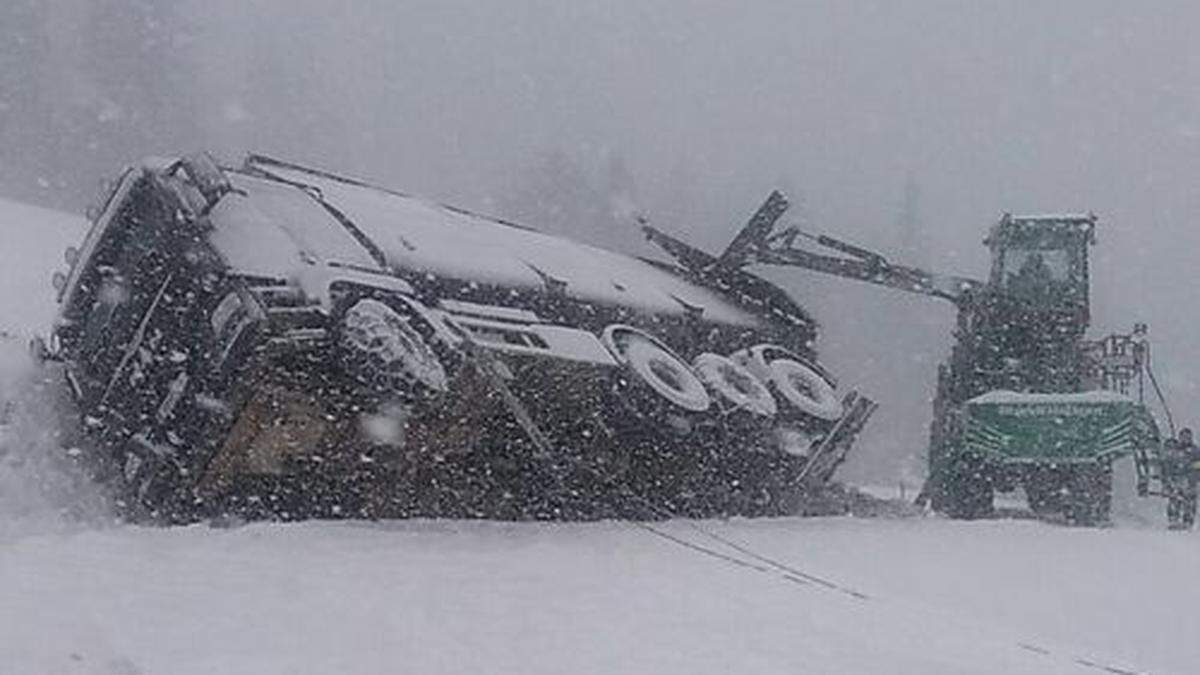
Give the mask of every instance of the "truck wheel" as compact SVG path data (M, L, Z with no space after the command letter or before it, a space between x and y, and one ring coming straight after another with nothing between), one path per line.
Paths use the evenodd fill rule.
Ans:
M977 459L969 457L963 457L955 460L945 479L945 514L952 518L970 520L991 517L993 513L994 491L985 464Z
M703 383L686 362L658 340L641 330L621 324L614 324L607 327L602 334L602 341L618 362L632 370L640 381L662 398L676 406L690 412L703 412L711 406L711 399Z
M423 396L446 391L448 387L446 371L436 352L414 324L417 318L402 315L390 306L374 298L365 298L357 302L345 312L340 342L352 370L360 379L388 391Z
M1061 471L1054 469L1037 469L1022 482L1022 486L1026 494L1028 507L1036 515L1044 517L1062 513L1065 507L1064 495L1067 491L1066 478Z
M1111 463L1106 462L1100 464L1076 467L1072 472L1069 479L1066 512L1067 520L1073 524L1083 526L1094 526L1108 523L1111 516L1112 486L1112 472Z
M785 400L800 411L823 420L836 421L840 419L845 411L831 384L814 369L799 361L791 359L778 359L768 364L770 379L776 389Z
M768 387L746 368L727 357L712 353L703 353L694 359L693 368L699 378L723 399L736 408L748 411L762 417L773 417L777 412L777 404Z

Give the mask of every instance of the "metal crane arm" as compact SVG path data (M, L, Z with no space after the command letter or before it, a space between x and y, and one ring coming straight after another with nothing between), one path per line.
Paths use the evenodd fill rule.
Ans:
M920 269L892 263L880 255L824 235L808 235L795 230L785 231L781 236L768 240L765 247L757 247L750 252L743 264L752 263L799 267L824 273L915 293L937 297L959 304L973 292L985 284L976 280L957 276L935 274ZM816 253L795 246L792 241L799 236L808 237L820 245L844 252L855 257L834 256Z
M825 235L811 235L792 227L773 234L775 224L789 206L787 198L780 192L774 190L720 257L714 257L649 226L642 227L647 236L686 267L696 269L714 266L736 269L753 264L792 266L949 300L957 305L966 302L968 297L986 284L970 278L936 274L920 269L892 263L880 254ZM796 246L796 240L802 237L846 255L840 256L817 253Z

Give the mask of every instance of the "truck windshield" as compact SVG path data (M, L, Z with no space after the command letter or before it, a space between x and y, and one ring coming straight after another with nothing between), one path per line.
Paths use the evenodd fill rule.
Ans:
M1065 282L1071 279L1071 261L1067 251L1062 249L1010 249L1005 252L1004 267L1004 281L1006 285L1021 284L1028 282Z

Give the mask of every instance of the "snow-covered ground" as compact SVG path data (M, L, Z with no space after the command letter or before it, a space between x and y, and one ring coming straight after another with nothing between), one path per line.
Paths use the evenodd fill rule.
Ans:
M69 246L79 246L86 231L86 224L83 217L0 199L0 331L21 335L44 328L54 314L52 276L57 269L65 271L64 250Z
M1120 498L1114 529L1074 529L1028 520L954 522L935 517L882 519L835 518L713 522L550 524L439 522L257 524L234 528L141 528L110 522L96 497L45 456L55 443L37 403L17 414L0 446L0 673L572 673L1187 673L1200 671L1200 534L1163 531L1158 503ZM61 264L61 249L80 229L79 221L0 202L0 328L25 336L49 320L49 274ZM0 395L30 388L29 369L20 340L0 340Z
M1069 530L1032 522L953 523L941 520L790 519L764 522L707 523L705 527L839 586L789 582L783 574L727 564L622 523L576 525L411 522L254 525L229 531L199 527L165 530L118 527L32 534L0 543L0 580L7 596L0 608L0 651L12 672L115 673L306 673L474 672L509 673L1083 673L1095 671L1081 661L1140 672L1193 672L1198 660L1195 571L1200 559L1194 537L1153 530ZM685 523L669 523L662 530L698 543L713 544Z
M63 213L0 200L0 402L9 399L8 392L28 364L25 346L33 334L44 331L53 316L54 307L53 272L65 268L63 255L67 246L79 244L85 231L84 218Z

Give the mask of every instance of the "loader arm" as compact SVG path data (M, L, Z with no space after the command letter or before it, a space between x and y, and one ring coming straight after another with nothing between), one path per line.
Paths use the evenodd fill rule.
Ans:
M920 269L892 263L879 255L824 235L807 235L796 230L789 230L781 237L769 240L766 247L753 250L744 264L761 264L799 267L823 273L888 287L908 292L938 297L959 305L977 289L982 287L983 283L973 279L931 273ZM857 251L856 257L845 257L817 253L795 246L793 240L799 236L806 236L823 246L848 252Z
M985 286L983 282L969 278L931 273L921 269L892 263L882 255L826 235L811 235L793 227L773 233L776 223L789 206L787 199L781 192L773 191L725 251L717 258L649 226L643 225L646 236L683 265L691 269L701 269L713 267L740 268L754 264L798 267L832 275L944 299L958 305L965 304L975 292ZM795 245L801 237L845 255L834 255L814 252Z

